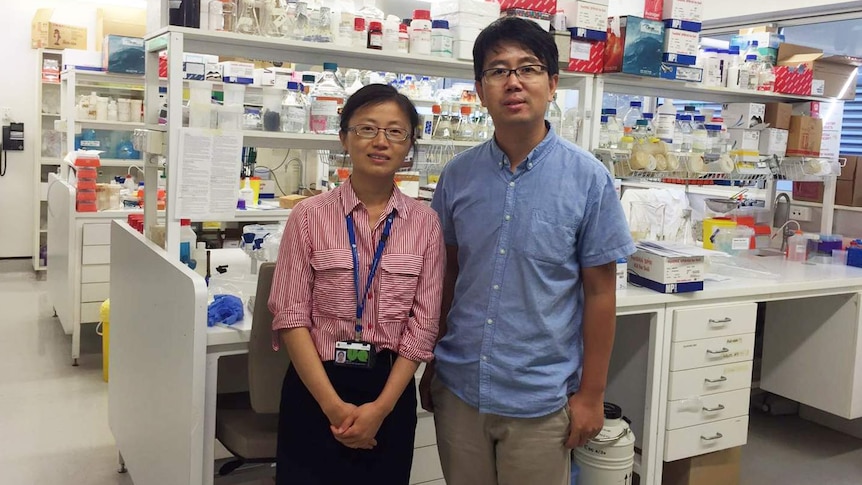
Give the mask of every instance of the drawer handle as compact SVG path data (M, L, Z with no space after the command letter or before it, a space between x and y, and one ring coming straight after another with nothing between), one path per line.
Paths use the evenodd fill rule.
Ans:
M718 320L713 319L709 319L708 322L711 325L715 325L724 324L732 322L732 319L729 317L725 317L725 318Z
M720 378L716 379L705 378L704 381L708 384L716 384L727 381L728 380L726 376L721 376Z
M705 412L716 412L721 411L725 409L725 405L720 404L713 408L710 408L704 407L701 409Z
M715 435L708 437L701 435L701 439L704 441L711 441L719 439L723 437L722 433L716 432Z
M725 347L721 349L716 351L714 350L707 349L707 354L717 355L722 354L729 353L730 351L731 350Z

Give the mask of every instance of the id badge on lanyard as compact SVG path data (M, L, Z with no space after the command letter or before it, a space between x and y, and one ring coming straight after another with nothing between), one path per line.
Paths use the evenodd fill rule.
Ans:
M390 234L392 224L396 213L394 209L387 217L381 237L376 249L365 287L364 292L360 293L359 276L359 261L354 224L352 214L346 217L347 228L353 259L354 282L356 298L355 338L351 340L337 341L335 347L334 362L336 366L370 369L374 367L376 352L372 344L364 341L362 337L363 327L362 320L368 295L384 249Z

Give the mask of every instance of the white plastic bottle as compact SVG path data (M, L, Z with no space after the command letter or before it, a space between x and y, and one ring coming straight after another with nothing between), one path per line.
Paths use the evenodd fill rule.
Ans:
M683 114L679 116L675 130L678 134L677 138L680 140L680 149L684 152L691 152L693 147L693 131L691 123L692 123L692 115Z
M642 111L642 101L631 101L629 109L626 112L623 118L623 126L626 127L634 128L638 120L642 119L643 116Z
M399 31L400 19L390 14L382 24L383 35L382 50L387 51L394 52L398 51L399 45Z
M676 118L676 109L673 103L673 100L669 98L665 98L663 103L656 111L657 118L655 121L656 136L667 144L673 143Z
M432 26L431 49L431 55L441 57L445 57L449 58L453 57L453 35L449 28L449 24L447 20L432 20Z
M191 227L191 221L188 219L181 219L180 224L181 224L180 237L180 261L185 264L189 264L191 260L191 252L192 248L196 248L197 239L196 234Z
M312 132L319 134L338 134L340 121L339 112L345 101L346 95L344 88L336 77L337 64L325 62L323 66L324 73L311 89L310 127Z
M757 60L757 55L746 55L746 59L742 68L746 71L748 83L744 88L750 90L757 90L759 78L760 64Z
M413 13L413 18L409 30L409 44L410 54L431 55L431 44L432 26L430 10L420 9L416 9Z
M707 151L708 135L705 124L705 116L701 115L695 115L692 124L692 150L696 152L704 153Z
M206 253L207 251L205 242L196 242L196 248L193 250L191 259L195 261L195 272L204 278L206 275Z
M239 192L239 198L244 201L246 209L253 207L254 197L254 192L250 184L250 178L246 177L244 180L244 184L243 188Z

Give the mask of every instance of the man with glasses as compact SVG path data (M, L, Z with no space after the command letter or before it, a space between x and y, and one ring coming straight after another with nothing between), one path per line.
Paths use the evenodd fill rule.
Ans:
M434 412L439 452L447 485L562 485L570 482L570 449L584 444L601 430L608 365L615 331L615 261L635 251L610 174L592 155L557 136L543 117L559 82L558 52L552 36L532 22L506 16L482 30L473 48L476 91L495 123L494 138L454 158L444 169L432 203L440 218L447 247L447 264L436 358L426 369L420 388L424 408Z

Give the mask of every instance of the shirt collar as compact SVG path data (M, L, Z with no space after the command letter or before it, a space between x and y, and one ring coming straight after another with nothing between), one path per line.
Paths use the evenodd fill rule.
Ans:
M519 166L523 166L525 170L531 170L536 167L555 146L557 142L555 133L549 122L544 121L547 131L546 135L540 143L530 151L524 161ZM490 146L493 160L498 164L500 168L507 168L511 165L506 155L497 143L495 137L492 138Z
M394 208L397 212L397 217L407 219L409 212L406 196L402 193L398 187L393 184L393 190L384 212L385 214L389 214ZM351 214L361 202L353 190L350 177L340 187L340 197L343 207L345 217Z

